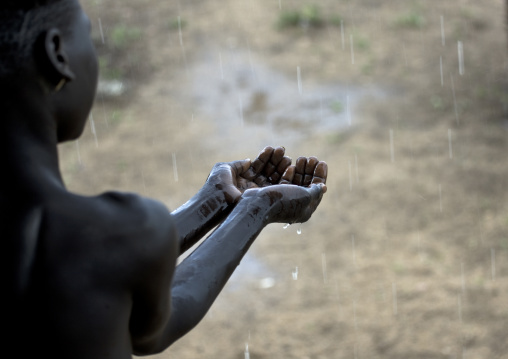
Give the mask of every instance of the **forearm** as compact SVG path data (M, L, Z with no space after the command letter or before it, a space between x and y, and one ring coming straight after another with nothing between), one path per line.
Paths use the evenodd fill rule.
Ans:
M171 213L171 214L176 225L179 238L179 248L181 254L190 248L212 229L220 223L228 214L231 210L233 206L228 204L224 196L217 192L213 193L203 188L186 203Z
M232 212L220 226L188 257L177 267L174 277L171 291L172 309L172 314L163 338L163 348L168 346L192 329L205 315L248 249L264 227L269 223L269 213L272 205L265 199L257 198L246 200L241 200Z

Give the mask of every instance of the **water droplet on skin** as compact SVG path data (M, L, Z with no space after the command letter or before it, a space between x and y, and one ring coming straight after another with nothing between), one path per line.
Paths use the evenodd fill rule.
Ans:
M298 278L298 266L296 266L294 271L292 271L292 276L293 280L297 280Z
M290 225L289 223L285 225L284 225L283 229L287 229Z
M297 230L297 234L300 235L301 235L302 231L301 224L300 226Z

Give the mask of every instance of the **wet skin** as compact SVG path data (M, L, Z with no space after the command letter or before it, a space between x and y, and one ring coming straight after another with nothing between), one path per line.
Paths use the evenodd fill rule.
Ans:
M35 56L36 62L26 68L23 76L0 78L0 101L4 112L0 127L0 151L4 176L0 176L0 230L3 248L1 253L3 293L2 319L9 333L2 335L2 354L7 357L32 358L47 355L53 358L130 358L132 354L150 354L162 351L194 327L203 317L252 243L264 227L271 223L306 222L318 206L326 190L327 164L313 157L300 157L293 166L283 147L266 147L255 159L216 164L202 188L185 204L171 213L159 202L128 193L109 192L98 196L86 197L68 192L62 180L58 164L57 143L80 136L91 106L97 80L96 57L89 37L90 23L76 0L69 17L73 30L68 33L56 27L46 32ZM176 258L215 227L214 232L177 267ZM68 82L59 92L50 91L62 77Z

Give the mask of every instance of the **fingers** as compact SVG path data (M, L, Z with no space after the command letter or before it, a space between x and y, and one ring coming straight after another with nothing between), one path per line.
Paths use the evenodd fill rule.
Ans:
M277 147L275 148L268 146L263 149L252 163L250 167L242 176L249 180L254 180L259 185L274 184L278 183L282 175L291 163L291 158L285 156L285 147Z
M252 162L250 168L241 176L248 180L253 180L257 176L258 176L261 171L265 166L265 165L269 160L271 156L274 151L273 147L267 146L259 153L256 159Z
M267 172L266 174L270 183L275 184L279 183L279 179L280 180L282 175L291 164L292 161L290 157L284 156L283 156L278 163L279 164L272 164L273 168L273 171Z
M328 167L326 163L313 156L309 157L299 157L293 167L291 164L291 158L285 155L285 147L276 147L266 146L259 154L255 160L250 163L250 167L246 168L246 162L242 163L241 168L242 172L238 172L244 178L255 183L257 186L262 187L275 184L292 184L305 187L309 187L313 184L321 184L324 191L326 192L326 182L328 171Z
M260 152L258 156L252 163L252 168L255 173L258 174L262 171L265 166L270 160L270 159L275 151L273 147L269 146L267 146Z
M286 171L283 174L281 179L280 184L293 184L294 175L295 175L296 168L294 165L290 165L292 166L287 167Z
M316 157L309 157L307 160L304 171L303 182L303 186L307 187L308 185L309 187L312 182L314 174L314 171L319 161Z
M305 170L307 163L307 158L305 157L299 157L296 162L295 167L295 172L292 183L299 186L302 186L305 174Z
M321 184L325 185L326 183L328 172L328 166L326 162L322 161L319 161L315 167L312 180L311 181L312 184ZM325 187L325 193L326 191L326 185Z
M281 178L280 184L292 184L300 186L308 187L314 184L321 184L325 193L326 191L326 182L328 171L328 167L325 161L320 161L315 157L299 157L294 166L288 166Z
M243 160L235 161L228 163L236 174L236 175L240 175L244 174L250 167L251 165L251 161L250 159L247 159Z
M269 159L266 163L263 169L262 169L264 174L268 177L272 175L273 173L277 171L277 167L284 157L285 152L285 148L283 147L278 147L273 150L273 151L270 158Z

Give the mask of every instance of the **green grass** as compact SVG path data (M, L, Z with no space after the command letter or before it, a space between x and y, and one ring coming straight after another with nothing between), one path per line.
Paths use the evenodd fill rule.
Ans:
M179 17L171 19L168 21L168 25L171 30L179 30L183 29L187 26L187 22Z
M341 26L343 19L338 15L333 14L331 15L330 16L328 22L330 24L337 27Z
M368 50L370 46L370 43L368 39L364 37L360 36L353 36L355 49L364 50Z
M283 29L299 27L304 27L319 28L325 25L327 22L321 12L319 7L315 5L306 5L299 10L294 10L282 11L279 16L277 23L277 26L279 29ZM329 22L335 25L340 25L341 18L336 15L332 15Z
M142 37L142 32L140 28L135 27L131 27L124 24L119 24L114 27L111 32L110 37L110 41L112 46L118 49L123 49L127 48Z
M445 102L441 96L437 95L432 95L430 99L429 100L431 105L433 109L438 110L443 110L446 106Z
M411 29L417 29L423 27L425 24L425 18L421 15L415 12L411 12L400 16L395 20L395 24L399 27Z
M116 125L120 123L123 118L123 114L121 111L117 110L111 113L109 117L108 122L111 125Z
M123 77L123 72L121 69L111 66L110 62L109 57L105 56L98 56L100 76L104 78L104 79L113 80L121 80Z
M341 101L335 100L337 101L332 102L330 106L331 110L336 113L342 113L344 110L344 106Z

